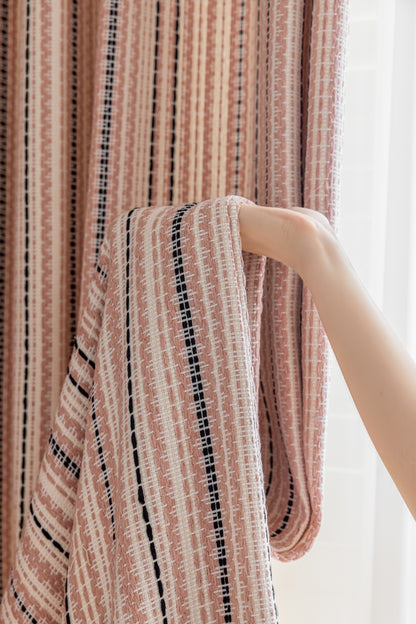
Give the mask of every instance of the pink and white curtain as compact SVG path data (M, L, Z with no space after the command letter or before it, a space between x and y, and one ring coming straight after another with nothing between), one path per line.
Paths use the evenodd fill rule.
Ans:
M1 391L0 488L1 583L5 588L48 439L78 319L108 223L121 212L135 206L178 204L233 194L267 206L305 206L324 212L334 223L338 207L340 151L347 2L343 0L244 0L233 2L184 1L70 0L18 0L1 2L0 197L0 387ZM279 420L296 416L304 452L322 454L326 399L327 344L309 293L292 270L265 260L264 302L261 321L263 340L256 365L260 365L259 412L260 433L264 442L279 434ZM320 519L321 473L305 475L314 494L305 515L301 545L293 549L294 535L279 529L285 525L286 512L270 517L272 546L283 560L298 557L311 547ZM288 452L273 469L265 452L262 463L270 499L287 498L298 477L286 468L299 459ZM280 357L269 348L269 335L279 346ZM280 388L273 388L272 369L281 381ZM269 401L267 421L265 396L276 396L274 404ZM307 529L312 516L315 530ZM277 295L267 297L272 286Z

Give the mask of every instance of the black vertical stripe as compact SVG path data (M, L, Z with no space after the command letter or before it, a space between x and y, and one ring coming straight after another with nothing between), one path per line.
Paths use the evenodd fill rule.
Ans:
M289 522L294 502L294 482L293 477L290 466L288 466L289 476L289 498L287 504L286 512L281 524L279 528L275 529L271 534L271 537L275 537L283 532L286 528Z
M72 375L69 368L68 368L67 372L67 376L69 380L78 391L88 400L90 395L88 391L83 388L76 380Z
M295 490L294 489L294 482L286 447L284 441L281 425L279 411L277 403L276 378L273 357L273 353L270 353L270 371L272 382L272 389L274 408L274 412L280 433L280 437L282 441L286 460L289 478L289 497L287 503L286 512L281 525L271 535L272 538L282 533L288 525L293 507Z
M270 413L269 411L263 384L262 380L260 378L260 387L262 395L263 404L265 409L268 424L269 446L269 471L265 493L266 499L269 493L272 481L273 475L273 460L274 458L273 441ZM266 484L266 478L265 481Z
M25 232L24 273L24 372L23 405L22 448L21 478L20 497L20 506L19 537L20 538L23 526L25 513L24 506L26 467L26 446L28 411L28 391L29 369L29 243L29 160L29 104L30 92L29 88L30 56L30 0L27 0L26 7L26 31L25 54L25 95L24 118L24 160L25 164L24 179L24 210Z
M270 0L267 1L267 16L266 39L266 57L265 80L266 84L265 89L265 163L265 204L267 207L269 200L269 181L270 169L269 152L270 154L269 137L270 128L269 119L269 104L270 90L269 83L270 61Z
M174 185L174 167L175 163L174 159L175 155L176 125L176 109L177 87L178 58L179 50L179 29L180 7L180 0L176 0L176 10L175 33L174 67L173 84L172 122L171 151L170 159L171 157L170 186L170 202L173 203Z
M95 404L94 387L91 395L92 399L92 403L91 407L92 413L92 418L97 445L97 448L100 460L101 469L103 474L104 482L106 489L109 506L111 515L112 529L112 538L114 542L116 538L115 533L115 525L112 498L108 475L108 471L106 465L104 457L103 448L101 442L98 426L96 414Z
M172 225L172 251L177 293L183 332L187 355L190 375L202 450L204 457L204 463L216 544L218 564L220 571L220 575L225 623L232 622L230 593L224 531L218 485L208 413L206 405L196 341L183 264L180 229L184 213L195 204L186 204L176 212Z
M107 192L108 186L109 153L111 132L112 114L114 83L117 29L118 15L118 0L110 0L106 61L103 112L100 145L99 185L98 192L98 204L96 228L96 236L95 263L97 263L100 246L104 240L106 220Z
M153 79L152 108L150 144L149 171L148 196L148 200L149 206L152 202L153 184L154 158L154 148L156 116L157 85L158 58L159 48L159 32L160 10L160 0L157 0L156 5L155 39L154 56Z
M98 261L96 264L96 269L99 274L104 277L105 281L106 280L108 276L106 272L99 266Z
M132 377L131 350L130 313L130 238L131 216L135 209L133 209L127 214L126 229L126 271L125 276L126 298L125 302L126 316L126 350L128 397L128 403L130 418L132 447L138 488L138 500L142 509L142 515L145 526L149 544L160 601L160 608L162 616L162 623L167 624L168 620L166 614L166 603L164 597L164 590L157 556L152 527L146 503L140 467L140 460L138 450L138 443L136 433L136 428L133 399L134 393Z
M240 142L241 107L242 99L242 66L243 60L244 38L244 28L245 6L244 0L242 0L241 5L239 41L238 79L237 115L236 139L235 156L235 171L234 194L239 194L239 176Z
M70 624L71 622L70 616L69 613L69 607L68 586L68 567L65 582L65 600L64 598L65 608L66 624Z
M72 70L71 74L72 78L71 89L71 127L70 164L70 203L69 226L69 318L70 341L74 338L76 327L77 301L77 274L76 270L77 266L77 199L78 177L77 131L77 104L78 82L78 0L73 0L72 9Z
M275 530L271 535L271 537L275 537L283 532L287 526L293 509L294 499L294 482L286 447L284 446L284 452L286 460L289 477L289 496L284 517L280 527ZM260 381L261 390L266 411L269 428L268 430L269 434L270 467L269 477L266 492L266 498L268 494L271 486L273 474L273 443L270 417L266 401L263 383ZM277 403L277 397L275 383L275 376L273 362L271 357L270 363L271 367L271 371L274 406L274 412L279 429L282 442L284 445L284 441L280 421L279 413Z
M45 538L52 543L52 545L68 559L69 559L69 551L66 551L62 545L55 539L52 536L49 532L41 523L39 519L34 512L33 504L31 501L29 508L30 512L32 516L33 520L42 533Z
M80 469L76 462L72 460L56 441L51 431L48 442L52 453L68 470L68 471L72 473L77 480L80 476Z
M303 11L302 34L302 53L300 71L300 156L301 206L305 206L305 180L306 158L308 142L308 114L309 86L311 71L310 65L311 61L312 28L313 16L313 0L304 0ZM307 79L305 88L305 73ZM308 36L308 40L304 41L306 36ZM306 10L307 6L309 10L307 14ZM309 24L305 19L308 18Z
M259 158L259 108L260 70L259 66L260 60L260 22L261 18L260 11L260 4L261 0L257 0L257 36L256 59L256 91L255 124L255 169L254 192L254 202L258 204L259 198L258 180Z
M305 0L304 2L302 32L302 55L301 59L300 96L300 146L301 150L300 154L301 158L300 166L301 176L301 206L305 206L305 178L306 160L308 137L308 111L309 89L311 67L310 69L311 49L313 10L313 0ZM310 6L308 18L311 19L306 30L306 4ZM308 32L309 40L305 43L305 31ZM304 88L305 72L307 76L307 84L306 89Z
M300 71L300 100L299 104L300 110L299 144L300 146L300 178L301 200L301 206L304 206L304 155L303 151L305 143L304 142L304 133L305 129L304 125L303 112L304 98L305 96L303 87L304 67L304 48L305 26L305 14L306 0L304 0L303 5L302 34L301 42L302 48Z
M7 198L6 191L7 169L7 110L8 88L8 0L1 2L1 7L0 26L1 30L0 69L0 389L3 389L4 369L4 299L5 277L5 252L6 206ZM3 480L2 459L0 456L0 507L3 507ZM3 446L3 405L0 401L0 450ZM2 594L2 576L1 572L3 568L2 551L0 547L0 598ZM2 535L3 528L2 521L2 515L0 512L0 535Z
M21 610L25 615L28 619L30 621L34 624L38 624L38 620L33 616L29 610L25 605L22 600L19 596L15 587L14 582L13 576L11 574L11 580L10 580L13 593L14 596Z
M269 576L272 592L275 617L275 624L279 624L278 619L278 614L275 597L275 591L273 578L271 560L270 542L268 539L267 542L268 567ZM265 504L263 508L263 513L264 525L267 531L267 512Z
M85 361L95 370L95 362L89 358L85 352L81 349L79 345L76 337L74 337L73 342L73 346L74 348L78 353L81 357Z

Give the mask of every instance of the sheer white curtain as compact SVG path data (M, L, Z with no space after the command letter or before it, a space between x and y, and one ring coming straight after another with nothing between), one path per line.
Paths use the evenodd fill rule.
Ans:
M339 236L361 278L377 303L381 306L397 333L416 358L416 3L412 0L351 0L345 95L344 145ZM330 393L323 521L321 532L311 552L301 560L289 564L274 562L273 569L281 624L414 624L416 620L416 526L379 459L361 422L333 355Z

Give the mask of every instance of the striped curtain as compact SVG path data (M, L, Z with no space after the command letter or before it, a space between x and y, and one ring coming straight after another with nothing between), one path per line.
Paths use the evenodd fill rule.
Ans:
M258 204L273 206L306 206L323 212L335 223L338 193L343 74L348 0L143 0L3 0L0 4L1 18L0 179L0 473L1 588L5 587L49 435L77 323L97 256L110 220L133 206L179 204L232 194L244 196ZM269 259L264 261L264 302L257 301L261 324L259 411L260 436L264 442L263 465L267 497L288 500L298 477L289 468L300 460L297 449L282 451L280 479L267 451L268 440L282 432L285 417L294 419L305 453L322 453L326 392L326 341L308 290L293 271ZM298 557L311 547L317 528L308 531L306 512L300 547L292 548L293 537L284 530L289 510L283 504L281 516L270 516L272 547L282 560ZM320 517L321 473L306 474L313 495L310 503L316 527Z

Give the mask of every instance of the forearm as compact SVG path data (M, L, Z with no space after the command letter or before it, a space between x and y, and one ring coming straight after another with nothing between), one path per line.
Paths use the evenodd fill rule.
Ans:
M416 518L416 368L415 364L363 286L340 246L329 241L328 247L321 246L319 258L312 262L306 274L306 279L332 347L357 408L381 458L389 471L414 517Z
M291 266L298 272L310 290L329 340L361 417L381 457L415 518L416 514L416 365L404 348L384 317L365 289L338 241L334 232L325 219L309 210L301 208L291 210L248 206L239 211L243 249L274 258Z

